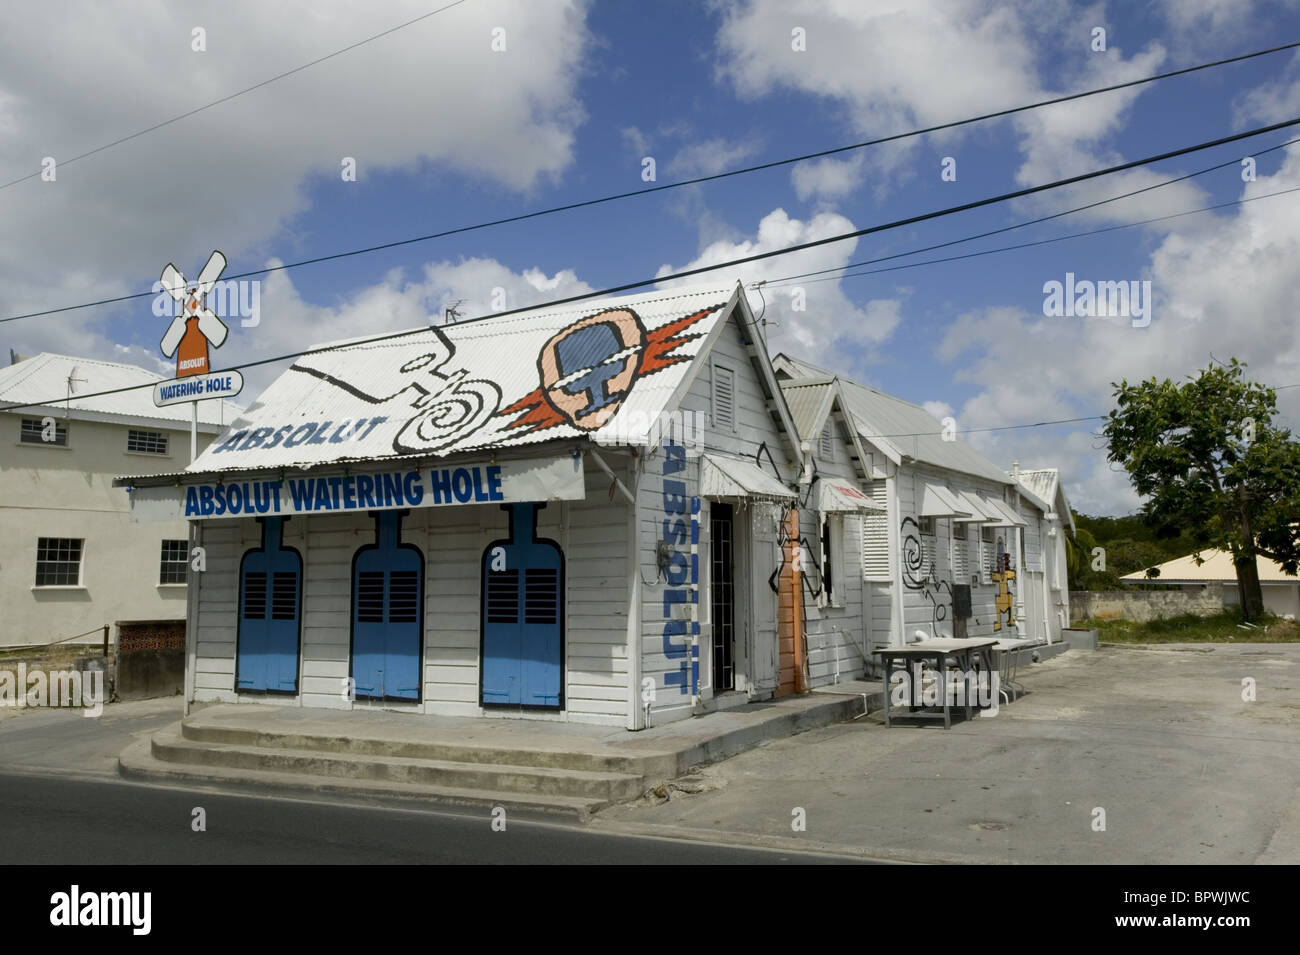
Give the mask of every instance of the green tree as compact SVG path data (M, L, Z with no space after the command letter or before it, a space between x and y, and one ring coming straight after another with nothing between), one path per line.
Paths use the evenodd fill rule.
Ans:
M1109 446L1109 459L1124 466L1136 491L1145 499L1141 513L1148 526L1184 528L1207 545L1232 553L1245 620L1257 619L1264 609L1255 556L1261 554L1278 562L1287 573L1295 574L1300 562L1300 447L1288 430L1273 425L1277 402L1274 390L1244 378L1245 365L1234 357L1228 365L1207 368L1183 384L1153 378L1136 384L1112 383L1116 405L1102 429Z

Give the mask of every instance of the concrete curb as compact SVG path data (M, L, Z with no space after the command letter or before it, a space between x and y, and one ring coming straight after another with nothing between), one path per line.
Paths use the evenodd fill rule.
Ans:
M700 829L683 826L628 822L609 822L596 815L588 825L591 830L610 834L646 837L803 853L823 853L864 861L903 865L957 865L1020 864L1013 860L942 853L908 852L886 847L864 847L805 839L713 829Z

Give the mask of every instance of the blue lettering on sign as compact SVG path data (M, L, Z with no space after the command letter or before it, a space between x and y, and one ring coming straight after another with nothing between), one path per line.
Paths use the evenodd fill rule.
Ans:
M184 514L185 518L279 513L284 509L291 513L370 510L399 507L418 507L424 503L427 490L435 504L476 501L483 502L505 500L500 466L433 470L426 486L419 471L280 480L250 481L189 486L185 492ZM677 553L670 568L670 579L686 578L687 557ZM289 507L282 508L282 493L287 484ZM264 437L268 429L258 429L248 440Z
M345 419L335 427L333 421L318 422L312 421L280 426L266 426L252 430L245 428L234 433L212 449L214 454L234 451L241 452L259 448L268 449L281 445L290 448L303 444L339 443L364 440L374 428L389 420L384 415L371 418ZM165 401L168 391L164 388L162 394ZM229 387L230 379L224 379ZM194 382L201 386L203 382Z
M664 674L665 688L677 685L682 695L699 693L699 650L698 645L699 623L673 617L679 604L698 603L698 559L691 559L675 547L686 543L686 518L675 516L688 514L687 486L683 480L668 478L686 471L685 447L669 440L665 445L662 492L662 509L667 518L663 520L661 541L669 547L669 559L665 574L667 584L663 596L663 652L670 661L678 661L677 671ZM691 544L698 545L698 515L700 508L700 498L689 498ZM689 582L688 588L680 586Z

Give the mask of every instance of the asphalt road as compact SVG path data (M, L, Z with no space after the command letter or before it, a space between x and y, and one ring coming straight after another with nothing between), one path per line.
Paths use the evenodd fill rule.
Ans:
M850 861L842 858L599 833L540 819L506 816L504 831L494 831L488 813L463 814L398 806L312 800L289 794L238 794L206 789L167 788L110 779L0 772L0 864L534 864L819 864ZM207 831L193 832L194 809L204 810Z

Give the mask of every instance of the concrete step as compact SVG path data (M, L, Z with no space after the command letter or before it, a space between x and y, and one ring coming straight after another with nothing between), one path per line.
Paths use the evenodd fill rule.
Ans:
M153 756L151 739L141 739L132 743L119 757L119 772L124 778L149 781L210 784L228 788L257 791L267 788L354 796L393 798L450 806L489 810L502 806L507 812L538 813L586 822L594 812L608 804L606 800L568 796L468 790L454 787L387 780L352 779L259 769L165 762Z
M644 777L634 774L422 758L381 754L364 754L193 740L172 727L153 735L151 753L155 759L169 763L314 776L372 780L452 788L463 791L500 792L533 795L575 797L607 803L636 797L644 791Z
M535 746L486 745L422 738L396 738L392 735L369 734L363 723L350 727L346 736L336 732L316 732L304 730L271 730L239 725L228 720L206 720L200 712L189 717L181 724L185 740L249 748L344 754L365 757L376 757L543 768L595 773L626 774L655 779L671 778L679 773L677 753L647 751L625 755L557 748L565 743L564 738L552 739L550 748Z

